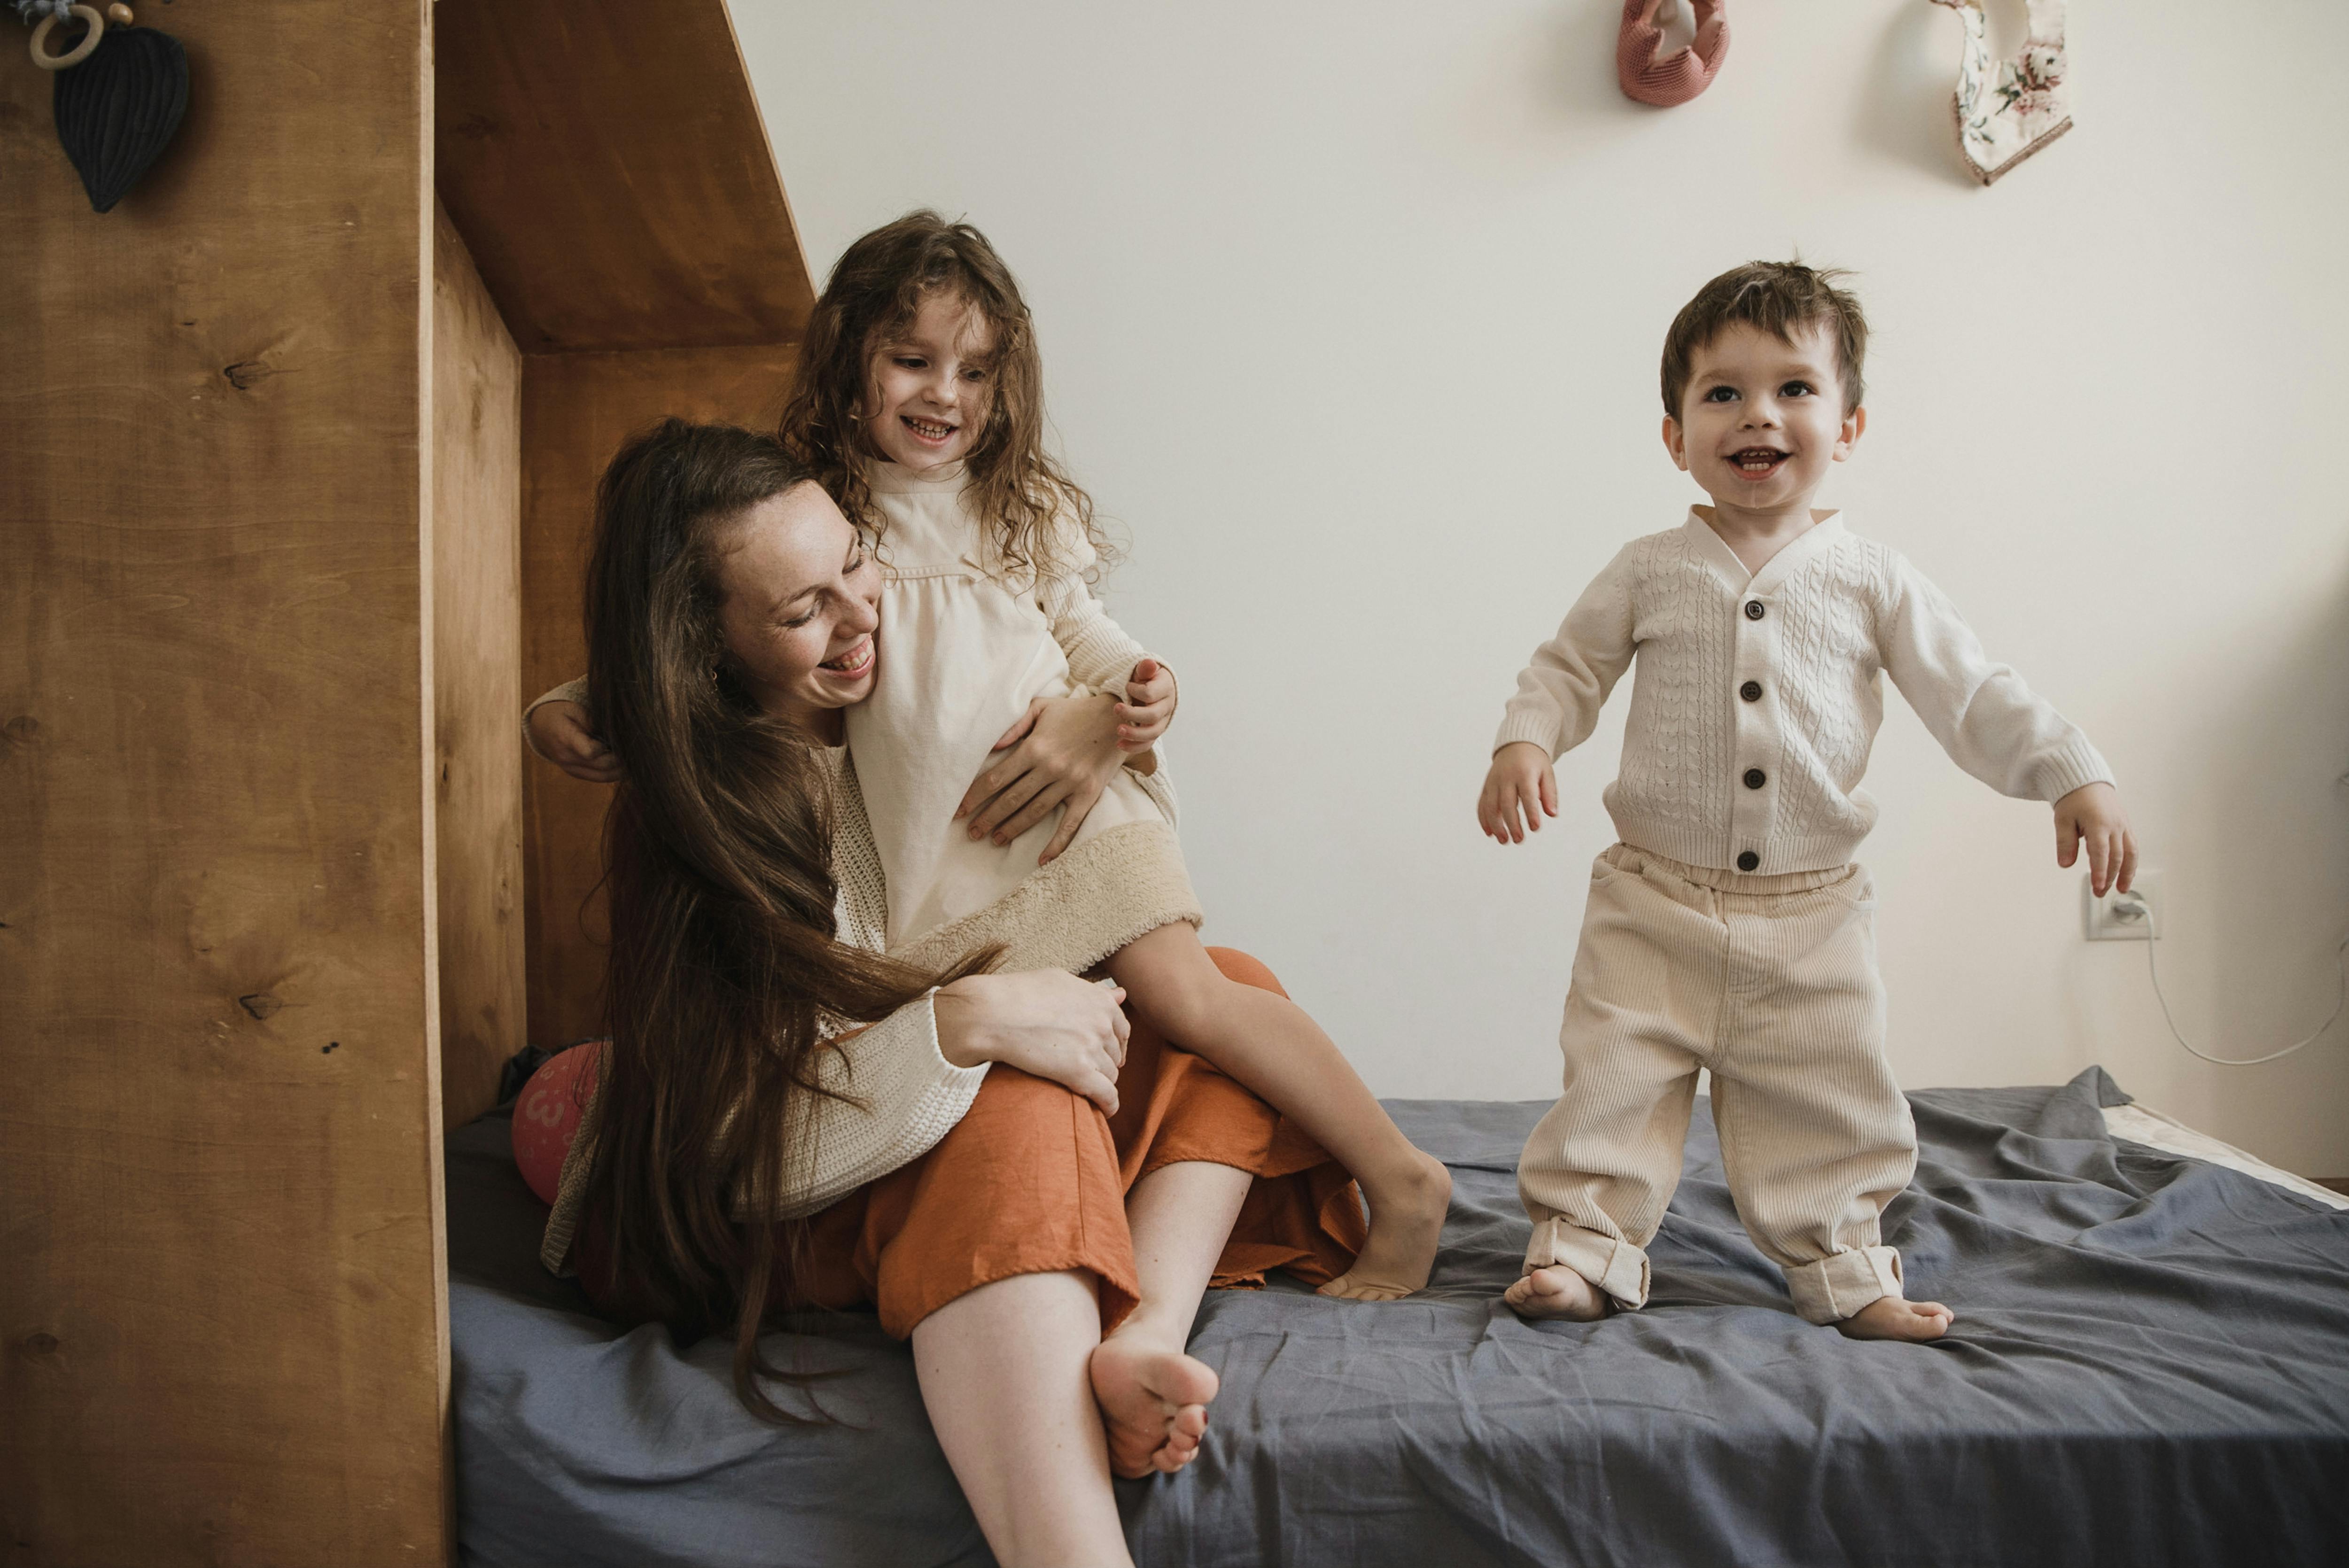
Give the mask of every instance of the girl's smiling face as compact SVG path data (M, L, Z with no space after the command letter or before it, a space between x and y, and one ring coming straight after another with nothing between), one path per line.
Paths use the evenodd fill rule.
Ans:
M983 436L992 404L994 334L984 319L959 295L941 289L926 295L914 320L900 331L877 338L868 357L866 389L856 408L874 449L883 457L917 473L941 468L967 457Z
M837 710L864 700L875 684L879 577L864 542L821 486L804 481L752 507L740 519L718 570L719 621L730 667L763 710L828 738L838 727Z
M1846 411L1834 338L1817 326L1787 342L1749 324L1737 322L1695 352L1680 418L1664 419L1664 438L1671 456L1723 507L1747 513L1806 509L1832 463L1846 460L1866 426L1865 409Z

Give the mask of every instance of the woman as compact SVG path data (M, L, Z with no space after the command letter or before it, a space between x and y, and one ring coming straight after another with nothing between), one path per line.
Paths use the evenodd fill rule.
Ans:
M1114 991L1061 973L914 972L880 955L886 913L874 849L843 743L843 710L871 693L877 670L877 573L845 517L771 437L670 420L622 449L600 487L586 611L597 723L623 777L608 821L610 1048L563 1174L546 1248L617 1315L735 1332L738 1391L771 1417L756 1336L770 1305L876 1305L885 1329L910 1340L932 1424L996 1556L1006 1563L1128 1562L1109 1477L1175 1470L1197 1453L1216 1378L1184 1350L1205 1287L1283 1265L1311 1281L1342 1273L1362 1239L1360 1202L1342 1171L1246 1091L1189 1056L1128 1031Z

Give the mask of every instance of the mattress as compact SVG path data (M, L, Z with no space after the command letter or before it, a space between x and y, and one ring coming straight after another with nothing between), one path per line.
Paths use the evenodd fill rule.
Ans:
M2152 1138L2164 1131L2094 1068L2065 1086L1913 1093L1921 1145L1917 1178L1886 1216L1914 1295L1949 1302L1959 1322L1935 1345L1855 1344L1802 1321L1734 1219L1705 1101L1699 1099L1681 1188L1655 1245L1651 1306L1595 1324L1523 1324L1498 1303L1527 1239L1511 1171L1542 1103L1390 1101L1404 1130L1452 1167L1456 1192L1431 1290L1399 1305L1330 1302L1295 1288L1210 1292L1192 1348L1224 1381L1204 1456L1181 1475L1118 1484L1130 1540L1143 1564L2328 1564L2349 1562L2349 1218L2324 1194L2113 1133L2105 1113ZM830 1377L806 1425L763 1427L733 1401L723 1343L679 1346L661 1328L616 1329L533 1261L543 1211L513 1170L503 1117L489 1117L449 1137L448 1192L458 1538L465 1562L486 1565L986 1564L991 1560L925 1421L908 1355L861 1314L800 1320L771 1340L776 1357Z

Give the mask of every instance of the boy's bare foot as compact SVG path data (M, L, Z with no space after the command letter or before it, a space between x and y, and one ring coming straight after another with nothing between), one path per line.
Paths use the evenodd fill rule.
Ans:
M1609 1311L1609 1299L1584 1276L1561 1264L1536 1269L1523 1276L1504 1294L1505 1303L1524 1318L1534 1319L1561 1318L1575 1321L1597 1321Z
M1942 1336L1955 1319L1952 1311L1940 1303L1914 1302L1889 1295L1880 1297L1849 1317L1832 1324L1844 1336L1857 1339L1887 1339L1917 1342L1930 1341Z
M1319 1294L1352 1300L1392 1301L1424 1288L1439 1243L1452 1192L1451 1174L1440 1161L1414 1148L1412 1163L1396 1175L1374 1183L1361 1181L1369 1211L1369 1236L1350 1270L1319 1287Z
M1220 1384L1214 1370L1185 1354L1141 1342L1137 1336L1113 1334L1096 1347L1089 1363L1090 1382L1104 1422L1112 1473L1129 1479L1178 1470L1196 1457L1207 1426L1206 1405L1216 1398Z

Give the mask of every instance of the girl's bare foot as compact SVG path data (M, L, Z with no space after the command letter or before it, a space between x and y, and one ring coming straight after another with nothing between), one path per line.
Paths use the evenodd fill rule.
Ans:
M1916 1342L1930 1341L1942 1336L1954 1320L1954 1314L1942 1304L1909 1302L1900 1297L1889 1295L1878 1298L1851 1316L1835 1323L1833 1326L1846 1336L1857 1339L1889 1339Z
M1095 1347L1089 1364L1090 1381L1104 1423L1113 1474L1127 1479L1178 1470L1196 1457L1207 1426L1206 1405L1216 1398L1219 1384L1215 1371L1185 1353L1145 1343L1139 1336L1114 1333Z
M1522 1277L1505 1293L1504 1302L1520 1315L1529 1319L1558 1318L1578 1321L1597 1321L1609 1311L1609 1298L1586 1278L1562 1264L1535 1269Z
M1369 1210L1369 1236L1350 1270L1319 1287L1319 1294L1354 1300L1392 1301L1425 1287L1448 1211L1452 1182L1448 1170L1436 1159L1413 1147L1410 1160L1396 1174L1373 1181L1360 1177Z

